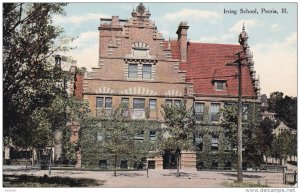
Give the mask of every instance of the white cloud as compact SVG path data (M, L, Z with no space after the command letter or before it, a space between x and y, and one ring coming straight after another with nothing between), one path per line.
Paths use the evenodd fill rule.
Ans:
M192 40L192 42L200 42L203 43L201 42L206 43L215 43L219 41L220 40L216 37L201 37L200 39L196 40Z
M181 11L169 13L171 12L169 12L164 15L163 18L168 21L187 20L192 20L211 19L217 19L221 17L219 13L212 11L202 10L192 9L188 9L186 8L184 9L179 10Z
M281 30L281 27L277 24L272 24L271 28L271 32L277 32Z
M97 43L99 39L99 32L97 31L89 31L81 33L78 37L73 43L73 45L77 47L78 49L85 44L94 44L96 40Z
M253 56L255 63L255 69L260 76L261 87L262 89L262 93L268 94L275 91L281 91L287 95L292 96L297 96L297 43L297 34L293 33L280 42L259 43L251 47L254 56Z
M90 72L92 67L96 67L98 66L99 48L98 43L95 43L95 44L80 50L77 50L75 51L71 54L73 57L77 62L77 67L86 67Z
M229 31L234 32L238 32L238 33L242 31L242 29L243 23L247 31L250 31L248 30L254 27L262 24L263 23L259 20L255 19L249 19L247 20L240 20L235 23L232 28L229 29Z
M191 40L192 42L196 42L211 43L217 43L226 44L224 43L232 44L236 42L236 44L238 44L237 39L237 35L233 33L229 33L227 34L223 34L222 36L216 37L202 37L199 39L195 40Z
M101 18L108 18L112 17L106 14L96 13L87 13L87 14L76 16L67 16L55 15L53 19L55 23L61 24L62 23L71 23L77 25L78 25L84 22L91 20L99 20Z

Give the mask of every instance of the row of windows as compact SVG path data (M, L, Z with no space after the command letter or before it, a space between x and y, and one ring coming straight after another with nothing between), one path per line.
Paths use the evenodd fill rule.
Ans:
M150 64L143 64L142 67L142 78L145 79L151 79L152 73L152 65ZM137 78L138 76L138 64L129 64L128 67L128 78Z
M103 108L107 109L111 109L112 107L112 97L97 97L96 100L96 108L99 109L103 109ZM197 121L203 121L204 117L204 103L195 102L194 105L195 116ZM219 114L218 114L220 110L220 103L211 103L210 112L210 121L219 121ZM143 98L134 98L133 101L133 109L140 110L144 110L146 105L145 104L145 99ZM179 99L166 99L165 102L166 105L174 105L179 106L182 101ZM157 100L155 99L149 99L149 109L152 110L156 110L157 108ZM121 104L124 104L129 107L129 98L122 98L121 100ZM247 105L243 105L243 112L244 119L247 119ZM225 104L228 105L234 105L232 104Z
M96 108L99 109L105 108L106 109L111 109L112 107L112 97L97 97L96 100ZM133 109L135 109L140 110L145 109L145 99L141 98L134 98L133 101ZM156 99L149 99L149 109L151 110L155 110L157 105ZM129 98L122 98L121 100L121 104L124 104L129 107Z
M212 135L211 138L211 150L214 151L218 151L219 149L219 145L218 136ZM201 151L203 150L203 137L204 136L200 135L196 137L195 140L195 144L196 150Z
M104 139L108 139L112 136L108 135L105 135L104 137L104 133L99 132L96 137L96 141L100 141L99 142L106 140ZM143 141L144 139L144 131L143 131L136 133L134 136L134 140L139 141ZM156 131L151 130L148 134L149 134L149 137L150 141L155 141L156 139ZM125 136L124 134L123 138L126 139L127 139L128 136Z

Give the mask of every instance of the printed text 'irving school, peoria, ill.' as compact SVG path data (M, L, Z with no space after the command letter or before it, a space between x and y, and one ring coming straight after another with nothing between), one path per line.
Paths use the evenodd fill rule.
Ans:
M224 14L235 14L233 15L242 14L287 14L288 12L286 8L277 9L271 8L273 9L261 8L255 8L251 9L245 8L236 9L232 9L228 8L230 9L224 9Z

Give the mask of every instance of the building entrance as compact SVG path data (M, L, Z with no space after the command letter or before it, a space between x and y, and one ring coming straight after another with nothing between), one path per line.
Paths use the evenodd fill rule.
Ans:
M164 155L163 156L163 169L176 169L177 163L175 153L173 153L170 151L165 151Z

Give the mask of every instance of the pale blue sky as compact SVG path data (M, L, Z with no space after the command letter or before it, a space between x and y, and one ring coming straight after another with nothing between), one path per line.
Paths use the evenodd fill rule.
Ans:
M144 2L145 7L150 10L151 15L150 19L154 20L159 30L163 34L166 39L171 38L176 38L176 32L178 24L182 21L187 21L190 26L188 33L188 40L193 41L211 43L219 43L238 44L238 36L242 28L242 23L245 23L246 30L249 36L249 42L250 48L253 52L255 64L255 69L260 77L262 92L268 94L274 91L281 91L290 96L297 96L297 3L148 3ZM63 17L59 16L54 18L55 23L60 25L65 28L66 34L78 37L74 44L78 48L73 54L77 62L77 66L84 66L88 68L92 66L96 67L98 59L98 29L100 18L103 17L109 18L113 15L117 15L122 19L130 18L132 11L139 3L123 3L71 3L65 8L67 15ZM239 14L240 8L251 10L256 8L259 14ZM269 10L277 10L280 14L263 14L260 12L262 8ZM224 9L238 10L237 14L224 14ZM289 13L285 14L280 13L282 8L286 8Z

